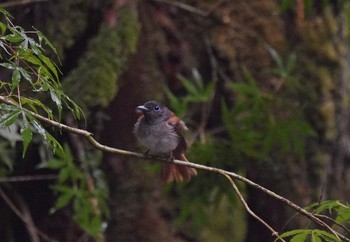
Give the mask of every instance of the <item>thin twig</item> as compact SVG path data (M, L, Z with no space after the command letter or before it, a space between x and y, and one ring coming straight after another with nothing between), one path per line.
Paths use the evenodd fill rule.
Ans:
M326 220L331 221L331 222L345 230L346 232L350 234L350 229L340 223L334 219L328 216L320 214L314 214L314 216L325 219Z
M249 205L248 205L243 196L240 192L238 188L231 177L225 173L219 173L222 175L226 177L229 181L235 192L248 213L257 220L261 223L272 232L272 235L276 237L280 240L284 242L286 242L283 238L279 238L279 235L277 231L276 231L266 222L250 209Z
M179 8L195 14L199 15L203 17L207 17L216 9L221 5L225 3L225 2L229 0L221 0L214 3L210 10L206 11L199 9L185 3L177 1L171 0L152 0L155 1L165 3Z
M58 175L51 174L53 175L47 174L49 175L35 175L21 176L5 177L1 177L0 179L0 183L5 183L22 182L34 181L45 180L54 180L58 178Z
M196 14L201 16L205 17L209 15L209 12L204 11L200 9L196 8L192 6L178 1L162 0L153 0L155 1L164 3L175 6L177 7L185 10Z
M74 128L52 120L24 108L22 108L23 111L29 114L50 126L58 128L62 130L83 136L96 148L106 152L114 153L131 157L133 157L145 160L154 160L164 162L171 162L173 164L195 168L200 170L204 170L212 172L221 174L225 174L233 178L241 181L251 186L280 201L308 218L336 236L337 237L350 242L350 239L341 234L337 232L328 225L323 221L311 213L300 207L291 201L260 185L248 179L233 172L230 172L222 169L180 160L172 160L162 157L155 156L151 155L147 155L135 152L128 151L111 147L101 144L94 139L92 133L82 129ZM19 107L17 103L10 99L4 96L0 96L0 101L9 105L13 105Z
M5 193L0 186L0 195L1 197L14 213L21 219L24 224L28 225L28 221L26 218L13 203L11 200ZM36 232L39 235L46 241L53 241L53 239L51 238L46 234L40 230L33 224L31 224L32 227Z
M35 225L31 214L27 204L26 203L20 195L16 193L14 193L14 198L17 203L19 208L22 212L21 213L25 222L26 227L29 235L30 235L31 239L31 242L40 242L40 235L38 234L37 229Z
M0 4L0 7L3 8L13 7L15 6L29 4L37 2L42 2L47 1L49 0L19 0L17 1L10 1L3 3Z

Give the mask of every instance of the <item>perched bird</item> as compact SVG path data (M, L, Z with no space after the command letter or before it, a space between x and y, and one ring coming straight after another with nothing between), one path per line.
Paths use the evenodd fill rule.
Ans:
M164 153L169 154L171 158L187 161L185 154L187 148L187 144L183 134L184 131L188 130L184 122L166 107L155 101L148 101L143 105L136 107L137 111L142 113L135 124L134 133L139 143L148 148L152 153ZM163 163L161 170L161 182L170 182L175 181L177 182L190 180L191 176L198 174L194 168L193 168Z

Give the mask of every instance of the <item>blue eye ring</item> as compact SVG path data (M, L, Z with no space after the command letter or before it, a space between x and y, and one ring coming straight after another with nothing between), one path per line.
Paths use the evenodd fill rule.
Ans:
M160 109L160 107L158 105L154 107L155 112L156 111L159 111Z

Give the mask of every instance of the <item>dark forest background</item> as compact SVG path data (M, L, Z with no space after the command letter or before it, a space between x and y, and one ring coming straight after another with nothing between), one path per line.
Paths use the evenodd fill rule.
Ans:
M350 6L347 1L287 0L190 0L186 1L150 0L68 0L48 1L1 1L0 5L14 17L13 22L27 30L35 28L43 32L56 48L58 55L47 53L58 65L61 71L60 78L65 93L83 109L86 120L76 121L70 112L63 111L62 122L70 126L83 128L93 133L96 140L111 147L141 152L146 151L136 143L132 130L137 117L135 107L149 100L157 100L167 105L185 120L190 130L186 137L191 147L188 156L191 162L218 167L240 174L302 206L327 200L349 201L350 141L350 49L349 40ZM1 132L0 153L0 241L170 241L274 241L271 232L246 213L227 181L216 174L201 171L190 182L164 185L159 182L159 163L99 151L93 148L82 138L72 134L52 130L52 134L64 145L67 155L47 155L42 139L34 139L23 158L20 138L14 134L9 137ZM250 207L280 233L290 230L313 227L308 221L276 200L242 183L238 184ZM12 182L7 178L29 176L27 181ZM62 169L67 167L71 169L69 174L62 175ZM16 214L10 204L14 205L22 215ZM44 180L34 180L39 175L48 177ZM70 178L56 181L56 175ZM6 74L0 72L1 79L6 79ZM76 194L69 193L74 186Z

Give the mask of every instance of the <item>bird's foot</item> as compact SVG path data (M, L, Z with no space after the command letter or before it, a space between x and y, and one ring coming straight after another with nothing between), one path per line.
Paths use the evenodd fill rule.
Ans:
M169 153L167 159L169 162L173 163L174 159L175 159L172 151L170 152Z

